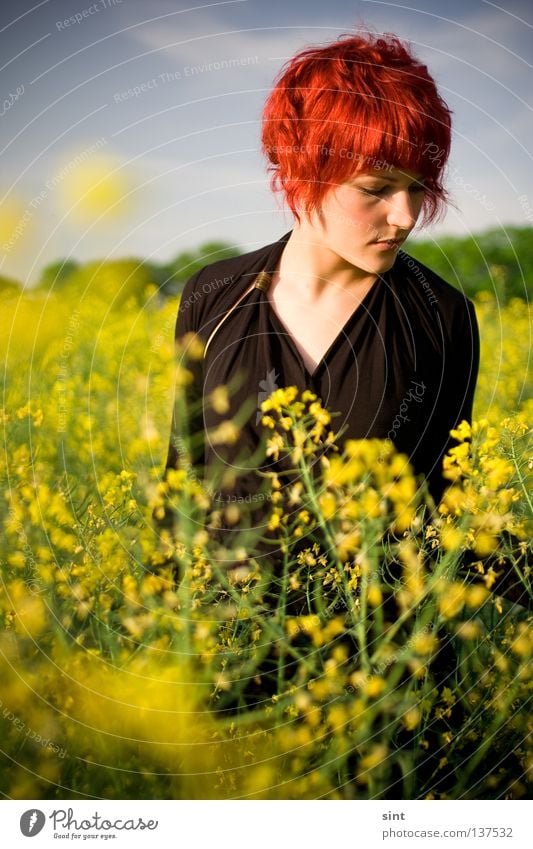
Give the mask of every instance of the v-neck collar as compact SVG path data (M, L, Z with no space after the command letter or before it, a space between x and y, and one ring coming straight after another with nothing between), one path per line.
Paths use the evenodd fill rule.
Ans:
M350 314L340 331L335 337L317 364L313 372L309 371L298 348L295 343L292 336L274 310L268 298L268 285L265 285L265 278L268 282L268 276L273 274L287 242L292 232L292 230L282 236L273 246L264 264L261 275L262 277L261 292L264 299L270 320L277 325L278 331L285 335L291 348L299 362L304 373L310 380L314 380L340 339L347 337L347 328L357 316L368 308L368 304L378 288L383 285L384 277L389 274L390 269L378 277L360 302Z
M318 362L313 372L309 371L299 350L292 336L274 310L268 298L268 292L262 289L262 293L266 304L271 322L277 325L279 331L285 336L307 377L314 381L321 368L326 362L330 355L341 339L346 338L348 334L348 328L358 315L364 311L368 312L368 305L375 292L383 283L383 275L380 275L367 292L363 298L350 314L341 329Z

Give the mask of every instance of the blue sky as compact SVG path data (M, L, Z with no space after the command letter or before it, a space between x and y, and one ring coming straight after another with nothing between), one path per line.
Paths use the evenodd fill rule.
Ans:
M2 70L1 165L0 192L6 210L15 207L20 233L10 244L0 238L0 273L34 281L44 263L68 256L83 259L138 255L161 260L219 237L250 251L277 238L292 227L292 217L270 191L266 165L258 151L262 105L278 71L290 56L307 45L325 43L362 25L379 32L393 32L409 41L417 55L427 63L454 115L454 138L448 183L457 208L451 207L443 221L419 235L465 234L533 222L533 174L531 150L531 114L533 95L533 7L528 0L494 3L483 0L418 0L402 3L373 1L233 0L205 4L138 0L46 0L37 3L3 1L0 16ZM115 160L132 193L121 216L79 219L65 201L62 172L82 154L89 163L104 155ZM208 67L224 60L232 60L234 67ZM69 180L85 167L70 167Z

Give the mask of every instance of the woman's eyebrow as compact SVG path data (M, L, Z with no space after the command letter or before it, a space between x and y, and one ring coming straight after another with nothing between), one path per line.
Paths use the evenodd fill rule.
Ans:
M397 183L400 178L399 178L384 174L374 174L369 173L365 174L356 175L360 178L383 180L392 182ZM423 176L413 177L410 182L417 183L423 183L425 179Z

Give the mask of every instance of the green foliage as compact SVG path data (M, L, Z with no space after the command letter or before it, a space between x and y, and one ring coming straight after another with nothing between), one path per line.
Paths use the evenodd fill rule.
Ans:
M20 284L16 281L10 278L0 275L0 297L9 296L15 296L20 294L21 290Z
M149 287L153 285L153 278L148 267L141 261L134 259L124 259L104 262L96 261L86 263L73 269L64 285L68 286L69 294L81 297L91 296L103 299L113 308L120 306L132 297L138 305L145 300Z
M207 486L185 464L162 479L175 386L187 386L187 371L176 361L173 329L178 299L137 305L131 297L119 311L106 308L114 296L79 298L68 286L64 292L35 292L1 305L0 348L6 371L0 416L4 446L0 461L0 731L4 756L0 768L0 791L6 799L135 798L523 799L530 791L527 774L533 761L529 717L533 631L524 609L500 599L500 575L530 597L531 509L527 431L533 405L524 401L529 310L521 300L502 308L487 294L476 300L485 347L477 411L491 420L459 431L460 442L446 466L452 484L440 510L423 521L423 498L404 458L378 440L351 440L330 455L315 481L317 441L329 430L329 417L312 393L282 387L263 403L271 448L291 451L293 471L281 487L273 484L266 517L274 562L250 555L250 531L238 504L209 500ZM165 502L171 507L171 529L152 526ZM216 400L224 408L224 387Z
M508 227L489 230L463 238L452 236L409 242L407 246L407 253L427 266L471 298L481 291L492 292L499 303L506 304L515 296L527 301L532 293L531 288L533 277L533 243L531 227ZM46 266L37 285L44 290L76 287L80 292L88 285L98 293L113 297L120 292L118 304L132 294L139 302L148 283L152 283L164 299L179 294L188 278L201 268L216 261L241 255L242 251L237 247L221 241L205 242L194 250L182 251L168 263L158 263L137 259L79 264L72 260L58 261ZM0 291L4 289L1 278Z
M408 243L407 253L427 266L453 285L462 290L470 297L481 291L492 291L500 303L507 303L513 296L528 300L532 293L533 267L533 231L531 227L507 227L489 230L463 238L455 237L442 237L434 241L424 240Z
M68 284L74 272L79 269L79 263L73 260L65 259L51 263L43 268L36 288L47 291L64 289Z
M143 302L147 287L151 285L155 286L160 295L166 298L179 294L188 278L202 267L216 261L240 255L241 250L221 241L205 242L197 250L180 252L174 259L167 263L159 263L136 258L107 261L93 261L81 264L73 260L59 260L49 264L42 271L35 289L47 291L67 291L80 295L91 292L100 297L113 300L116 307L133 295L137 303ZM4 287L3 281L12 286L19 284L0 277L0 293Z
M214 262L240 255L242 252L237 248L223 242L214 241L205 243L195 251L186 251L181 253L173 260L161 268L164 273L163 290L166 295L181 291L182 286L190 276L203 267Z

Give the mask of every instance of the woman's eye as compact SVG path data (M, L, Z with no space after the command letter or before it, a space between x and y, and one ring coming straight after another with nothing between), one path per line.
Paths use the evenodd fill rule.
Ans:
M361 190L364 194L374 196L378 196L382 195L386 192L387 188L388 187L382 187L381 189L377 189L361 188Z
M372 189L361 185L358 190L365 195L370 195L370 197L384 197L391 188L391 186L383 186L379 189ZM426 188L423 183L413 183L413 185L408 187L411 194L419 194L426 191Z

